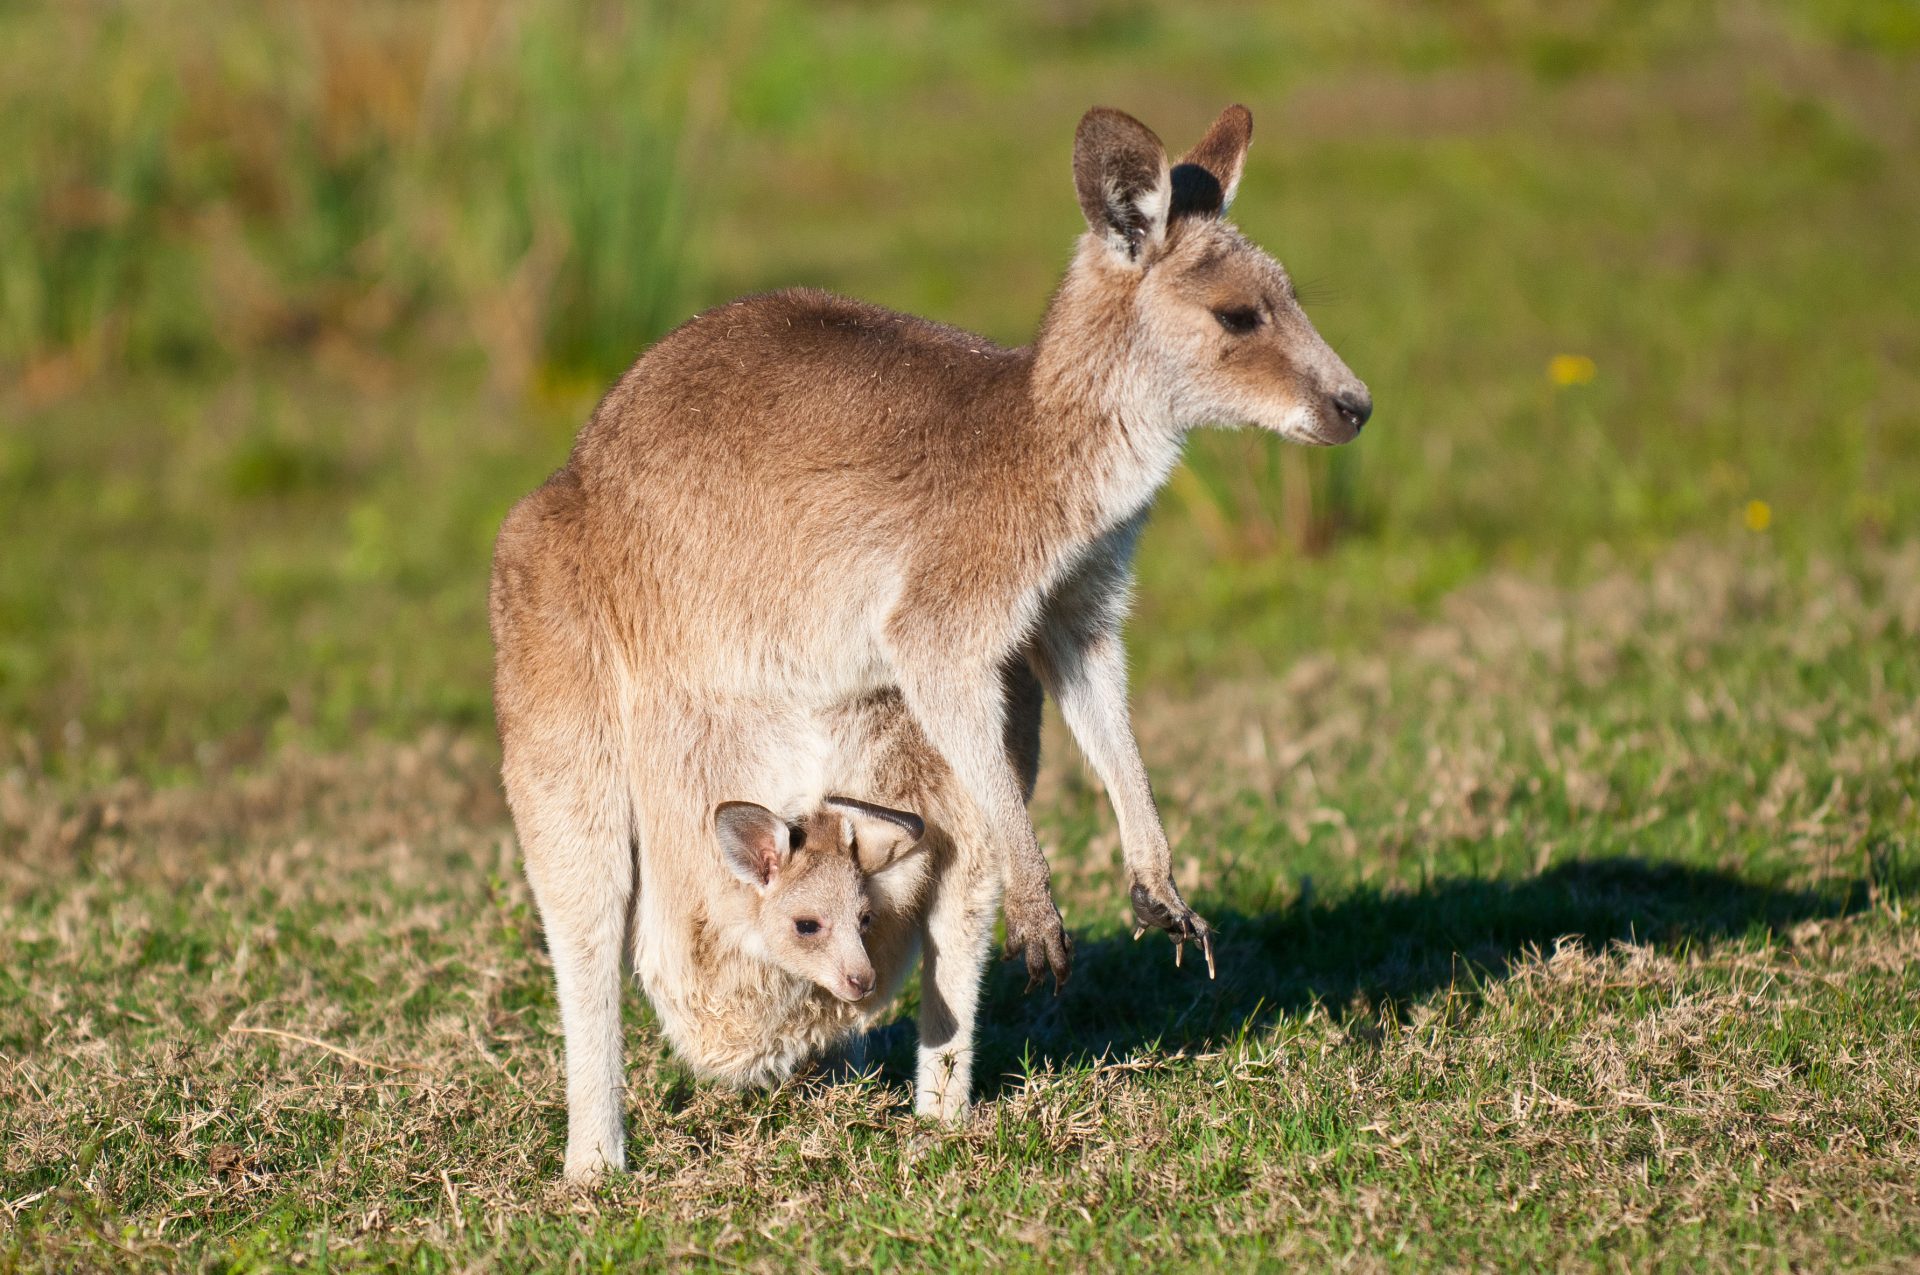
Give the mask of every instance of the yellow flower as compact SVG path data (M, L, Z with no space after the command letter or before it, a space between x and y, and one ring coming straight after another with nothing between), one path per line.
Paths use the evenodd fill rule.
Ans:
M1744 522L1748 529L1755 533L1763 533L1771 526L1772 512L1770 505L1763 500L1755 499L1748 502L1744 510Z
M1560 354L1552 357L1548 366L1549 377L1555 385L1564 387L1589 383L1595 378L1597 368L1592 358L1582 355Z

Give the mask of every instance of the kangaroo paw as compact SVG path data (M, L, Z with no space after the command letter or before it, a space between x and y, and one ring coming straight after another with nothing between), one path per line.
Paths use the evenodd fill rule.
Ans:
M1169 879L1156 891L1136 882L1131 889L1131 900L1136 922L1134 936L1136 940L1150 928L1166 930L1174 941L1176 968L1182 964L1185 945L1189 942L1197 943L1202 951L1211 980L1217 974L1213 945L1213 928L1189 907Z
M1023 955L1029 976L1026 991L1031 992L1051 973L1056 995L1071 974L1073 942L1051 898L1043 895L1039 899L1021 903L1009 898L1005 905L1007 937L1005 958L1010 960Z

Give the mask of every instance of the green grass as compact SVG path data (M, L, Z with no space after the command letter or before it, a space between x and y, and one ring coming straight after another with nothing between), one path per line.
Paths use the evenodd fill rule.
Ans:
M1713 1268L1899 1266L1920 1249L1916 932L1907 909L1920 848L1920 240L1920 47L1908 5L1864 3L1185 6L1091 3L660 7L350 4L14 6L0 19L0 275L0 1270L893 1265ZM1035 808L1081 960L1058 1001L993 977L977 1120L945 1133L904 1115L910 1028L886 1036L878 1079L740 1097L692 1083L633 999L632 1175L586 1198L560 1192L559 1036L541 941L494 779L483 584L499 516L558 461L609 375L679 317L743 291L818 283L1022 341L1078 228L1066 165L1074 120L1093 101L1132 108L1179 147L1231 99L1253 107L1257 138L1235 217L1290 265L1325 336L1372 385L1380 411L1357 446L1312 454L1246 434L1198 438L1146 537L1132 631L1141 731L1190 894L1226 935L1219 983L1125 938L1117 839L1104 803L1056 731ZM1555 383L1557 355L1592 359L1591 381Z
M484 748L448 735L347 758L296 754L206 791L125 783L80 795L16 774L0 794L5 831L23 851L0 882L0 1100L12 1267L277 1269L298 1262L436 1269L703 1258L699 1265L1109 1266L1127 1258L1241 1267L1273 1262L1713 1269L1887 1262L1919 1242L1920 965L1910 905L1920 836L1920 681L1909 653L1920 634L1920 553L1885 554L1789 573L1776 558L1688 547L1658 565L1563 592L1502 575L1456 597L1450 616L1364 657L1302 664L1287 685L1228 688L1192 704L1147 695L1141 718L1176 824L1183 882L1223 931L1220 980L1173 968L1164 943L1129 943L1111 822L1057 738L1037 801L1080 959L1064 995L1023 997L1010 969L991 979L978 1116L960 1132L918 1126L909 1114L910 1029L888 1034L875 1080L743 1096L691 1083L633 998L630 1175L587 1198L562 1194L559 1043L539 937Z

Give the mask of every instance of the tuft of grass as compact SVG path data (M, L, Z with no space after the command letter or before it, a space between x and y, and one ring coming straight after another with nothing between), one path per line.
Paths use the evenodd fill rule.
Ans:
M716 73L701 49L706 27L670 6L491 3L191 5L169 0L149 5L29 5L4 17L11 45L43 54L0 75L0 145L11 156L0 189L0 357L48 388L128 366L206 372L266 352L331 344L483 349L498 375L519 386L545 366L570 374L611 375L667 324L682 283L686 151L703 143L697 97Z

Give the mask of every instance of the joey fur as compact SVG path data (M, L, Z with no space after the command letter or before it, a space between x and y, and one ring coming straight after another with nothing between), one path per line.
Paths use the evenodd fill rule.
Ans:
M929 876L927 856L918 850L925 826L913 814L831 798L818 809L790 825L784 816L751 802L725 802L714 811L714 833L725 866L744 891L716 878L699 898L687 900L682 918L697 977L665 999L660 1019L677 1052L699 1076L741 1086L780 1084L804 1064L846 1044L873 1021L896 993L917 946L913 922Z
M716 803L746 796L790 818L815 809L830 791L885 801L840 779L858 766L834 745L832 714L876 696L894 696L970 809L953 823L969 864L988 864L1013 953L1024 953L1031 977L1067 977L1071 953L1007 739L1010 679L1032 669L1114 802L1135 916L1185 942L1210 935L1172 883L1170 852L1130 723L1121 632L1136 537L1191 428L1248 423L1302 443L1331 446L1354 438L1372 410L1369 394L1301 311L1285 269L1226 222L1251 136L1251 114L1232 106L1177 164L1145 125L1116 110L1090 110L1074 138L1073 182L1088 227L1030 345L1011 350L954 328L808 289L742 299L695 317L653 346L611 389L580 434L568 462L508 515L496 548L491 604L504 782L553 955L567 1046L570 1178L622 1166L619 979L630 963L655 1001L683 993L697 974L675 918L721 872L709 819ZM925 1078L972 1039L972 1012L993 915L974 900L927 912L929 1008L922 1013L920 1109L957 1117L966 1101L929 1096Z
M726 873L710 875L677 915L694 974L685 984L650 990L666 1035L679 1055L701 1076L737 1086L777 1085L811 1062L836 1056L858 1062L864 1055L864 1032L884 1013L924 951L929 971L922 1035L945 1042L922 1075L922 1105L929 1115L950 1116L964 1110L971 1077L972 1039L957 1039L951 1025L972 1015L978 965L991 938L1001 874L971 804L907 714L897 691L888 690L842 705L822 717L837 783L883 796L886 806L831 796L817 810L792 820L754 802L724 801L714 812L713 833ZM1038 762L1040 690L1024 670L1009 688L1008 754L1029 792ZM960 1004L937 999L945 962L964 972Z

